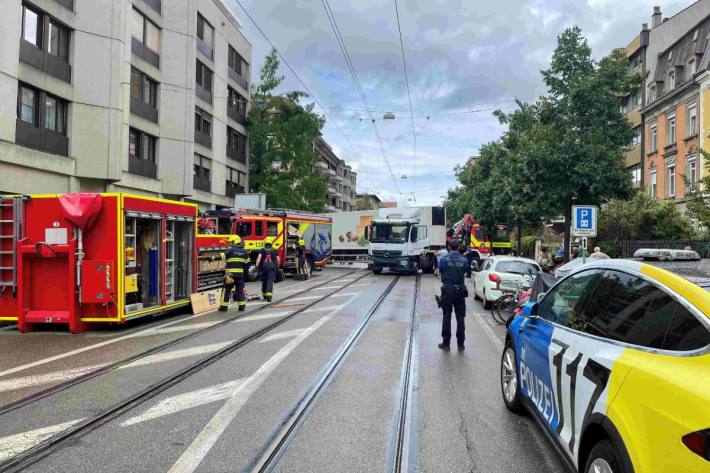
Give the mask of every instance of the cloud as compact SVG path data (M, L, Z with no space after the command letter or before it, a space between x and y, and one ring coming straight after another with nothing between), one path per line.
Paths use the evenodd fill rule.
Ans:
M640 30L642 22L650 22L651 4L642 0L499 0L492 2L465 0L399 0L400 14L416 129L422 127L417 139L417 203L436 203L446 189L456 184L453 169L477 151L482 144L497 138L503 130L489 109L496 108L511 109L515 98L529 102L545 92L539 71L549 64L559 34L568 26L579 25L590 42L594 56L600 59L614 48L627 45ZM240 0L325 107L329 109L331 118L348 134L354 150L333 123L326 123L323 135L340 156L358 170L358 191L376 192L383 197L396 196L395 187L366 113L346 65L320 0ZM412 130L393 0L360 0L353 2L329 1L374 116L379 119L384 111L394 111L398 119L377 122L394 176L406 199L411 196L414 152ZM255 79L269 47L233 0L223 0L231 5L244 26L244 33L253 46L252 75ZM663 4L664 16L670 16L686 6L690 0L672 0ZM290 72L283 66L284 89L303 89ZM453 114L474 109L485 109L479 113Z

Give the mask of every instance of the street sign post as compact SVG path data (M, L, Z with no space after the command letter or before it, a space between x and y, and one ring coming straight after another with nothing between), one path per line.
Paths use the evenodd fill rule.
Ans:
M571 235L577 237L596 237L597 233L597 228L598 206L580 205L572 207L572 222Z

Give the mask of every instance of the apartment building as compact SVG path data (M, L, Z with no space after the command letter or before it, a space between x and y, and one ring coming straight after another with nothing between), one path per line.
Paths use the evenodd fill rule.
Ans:
M643 168L643 124L641 110L644 103L644 94L645 88L641 88L627 95L622 98L621 108L632 128L633 134L633 142L625 154L625 164L630 173L634 187L642 186ZM640 33L623 49L629 62L629 69L635 73L646 74L646 52L649 42L649 35L650 31L647 24L643 24Z
M356 210L356 187L357 173L341 159L337 157L328 143L320 136L313 141L313 149L317 156L317 165L320 169L327 182L326 210L328 212L351 211Z
M205 209L232 205L234 194L248 190L248 138L244 124L249 102L249 66L251 46L242 33L238 21L221 0L7 0L0 21L0 139L0 193L125 192L193 201Z
M682 207L688 191L695 187L702 175L704 162L699 151L703 126L701 108L701 86L697 79L708 67L708 48L710 37L710 11L703 16L687 16L685 30L674 39L667 37L668 47L657 52L653 66L649 68L649 78L646 86L647 104L642 111L645 124L645 156L644 171L646 187L652 196L659 199L672 199ZM652 29L650 44L654 41ZM707 6L708 1L698 2ZM670 23L674 18L660 24Z

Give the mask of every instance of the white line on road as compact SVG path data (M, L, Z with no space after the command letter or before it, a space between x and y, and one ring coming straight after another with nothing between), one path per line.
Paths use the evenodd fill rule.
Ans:
M334 314L323 317L307 328L297 337L284 346L239 387L234 394L213 417L169 471L169 473L181 473L194 472L248 400L269 376L292 351L310 335L332 318Z
M220 321L211 321L209 322L203 322L192 324L179 325L179 326L163 328L148 332L138 333L134 335L134 338L141 337L160 335L178 332L182 331L197 330L210 327L222 322Z
M21 453L50 437L71 427L84 419L79 419L18 434L0 438L0 462L4 461Z
M129 426L196 407L232 397L243 383L244 379L239 379L229 382L174 396L163 400L140 415L129 419L120 424L123 427Z
M234 342L235 341L227 341L188 348L161 353L157 353L137 360L131 363L122 366L118 369L124 369L131 368L175 360L198 355L212 353L222 349Z
M495 334L493 330L482 318L486 316L482 314L473 314L473 318L477 321L487 336L492 342L495 347L501 348L504 342L497 336Z
M293 302L310 300L319 299L323 297L322 295L314 295L312 296L304 296L296 298L290 299L286 302L290 303Z
M262 339L259 343L264 343L284 339L291 338L300 335L304 329L293 329L295 330L286 331L273 334Z
M346 297L350 296L354 296L360 294L359 292L354 292L356 293L340 293L330 296L332 298Z

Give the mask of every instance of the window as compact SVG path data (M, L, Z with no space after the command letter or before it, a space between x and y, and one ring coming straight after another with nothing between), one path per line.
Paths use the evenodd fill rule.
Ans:
M268 221L266 222L267 230L267 236L271 237L272 236L277 236L278 234L278 222Z
M646 103L650 103L653 102L656 98L656 87L655 85L649 87L648 102Z
M237 194L246 192L246 174L233 168L227 167L226 191L227 189L226 196L233 197Z
M666 121L667 119L666 142L666 146L672 145L676 143L676 118L675 113L671 115L667 116Z
M687 167L687 171L688 187L690 191L694 191L696 187L698 180L697 164L697 160L696 156L693 156L688 159Z
M242 68L242 64L246 61L244 61L239 53L230 45L228 52L228 67L241 76L243 73Z
M252 234L252 226L253 226L252 222L248 221L244 221L242 222L238 222L237 227L237 234L241 237L251 236Z
M641 91L637 90L632 93L631 100L631 104L630 109L639 108L642 104L642 98Z
M206 192L210 192L211 186L211 181L210 177L211 169L211 160L198 154L195 154L193 164L193 187L196 189L202 190Z
M53 20L49 20L49 30L48 53L54 56L56 56L68 62L69 31Z
M198 107L196 107L195 114L195 142L211 148L212 142L212 135L211 131L212 121L212 117L206 112Z
M156 138L135 128L129 128L129 172L151 178L156 178L157 173L156 158Z
M19 103L18 118L23 121L37 127L39 126L39 115L38 110L39 92L32 88L25 86L19 86Z
M212 99L212 71L208 67L198 60L196 62L196 94L204 100L211 103Z
M631 167L632 180L632 184L636 185L641 183L641 166L639 165L635 165Z
M710 342L710 334L705 326L691 313L680 304L669 296L664 294L665 298L661 301L665 303L663 307L667 313L673 312L672 318L668 324L663 345L663 349L677 351L687 351L696 350L707 346Z
M557 324L574 328L579 326L580 321L584 319L585 308L595 296L594 291L599 274L597 271L584 271L572 275L557 285L539 304L537 314L542 318Z
M666 79L666 83L665 88L666 92L670 91L675 88L675 71L671 71L667 73Z
M208 58L213 59L214 42L214 29L205 19L202 15L198 13L197 26L197 49L208 57Z
M650 127L649 152L651 153L657 151L657 123L653 123Z
M42 48L41 36L42 28L41 16L37 12L30 8L23 5L22 10L23 19L22 32L22 38L26 41L34 45L39 48Z
M262 221L256 221L255 224L255 236L264 236L264 226Z
M693 102L688 105L688 117L687 121L688 125L687 136L690 137L697 135L697 102Z
M650 173L649 191L651 196L654 198L657 198L657 173L655 169L653 169Z
M136 9L133 8L131 20L132 36L149 49L156 54L160 54L160 29L152 22Z
M158 115L157 111L158 105L158 83L142 72L135 68L131 69L131 82L130 86L131 100L131 112L143 117L156 123L158 122Z
M666 197L671 197L675 196L675 184L676 172L675 163L667 165L666 170Z
M228 86L228 115L234 120L242 123L246 115L246 111L247 101L244 97L231 87Z
M239 161L239 162L246 163L246 136L245 136L228 126L227 129L227 156L232 159Z
M142 98L144 103L152 106L157 108L157 83L144 75L142 83L143 96Z
M230 45L228 49L228 72L229 78L233 80L246 89L248 88L248 84L247 80L249 76L249 68L248 64L236 50Z
M44 128L54 131L59 134L66 135L66 110L67 106L65 101L49 95L45 93L45 101L44 114L45 118L44 123Z
M642 131L641 126L639 126L633 129L633 131L632 146L636 146L640 145L641 141L641 135Z
M691 80L696 72L696 62L694 58L691 58L688 62L686 66L686 80Z

